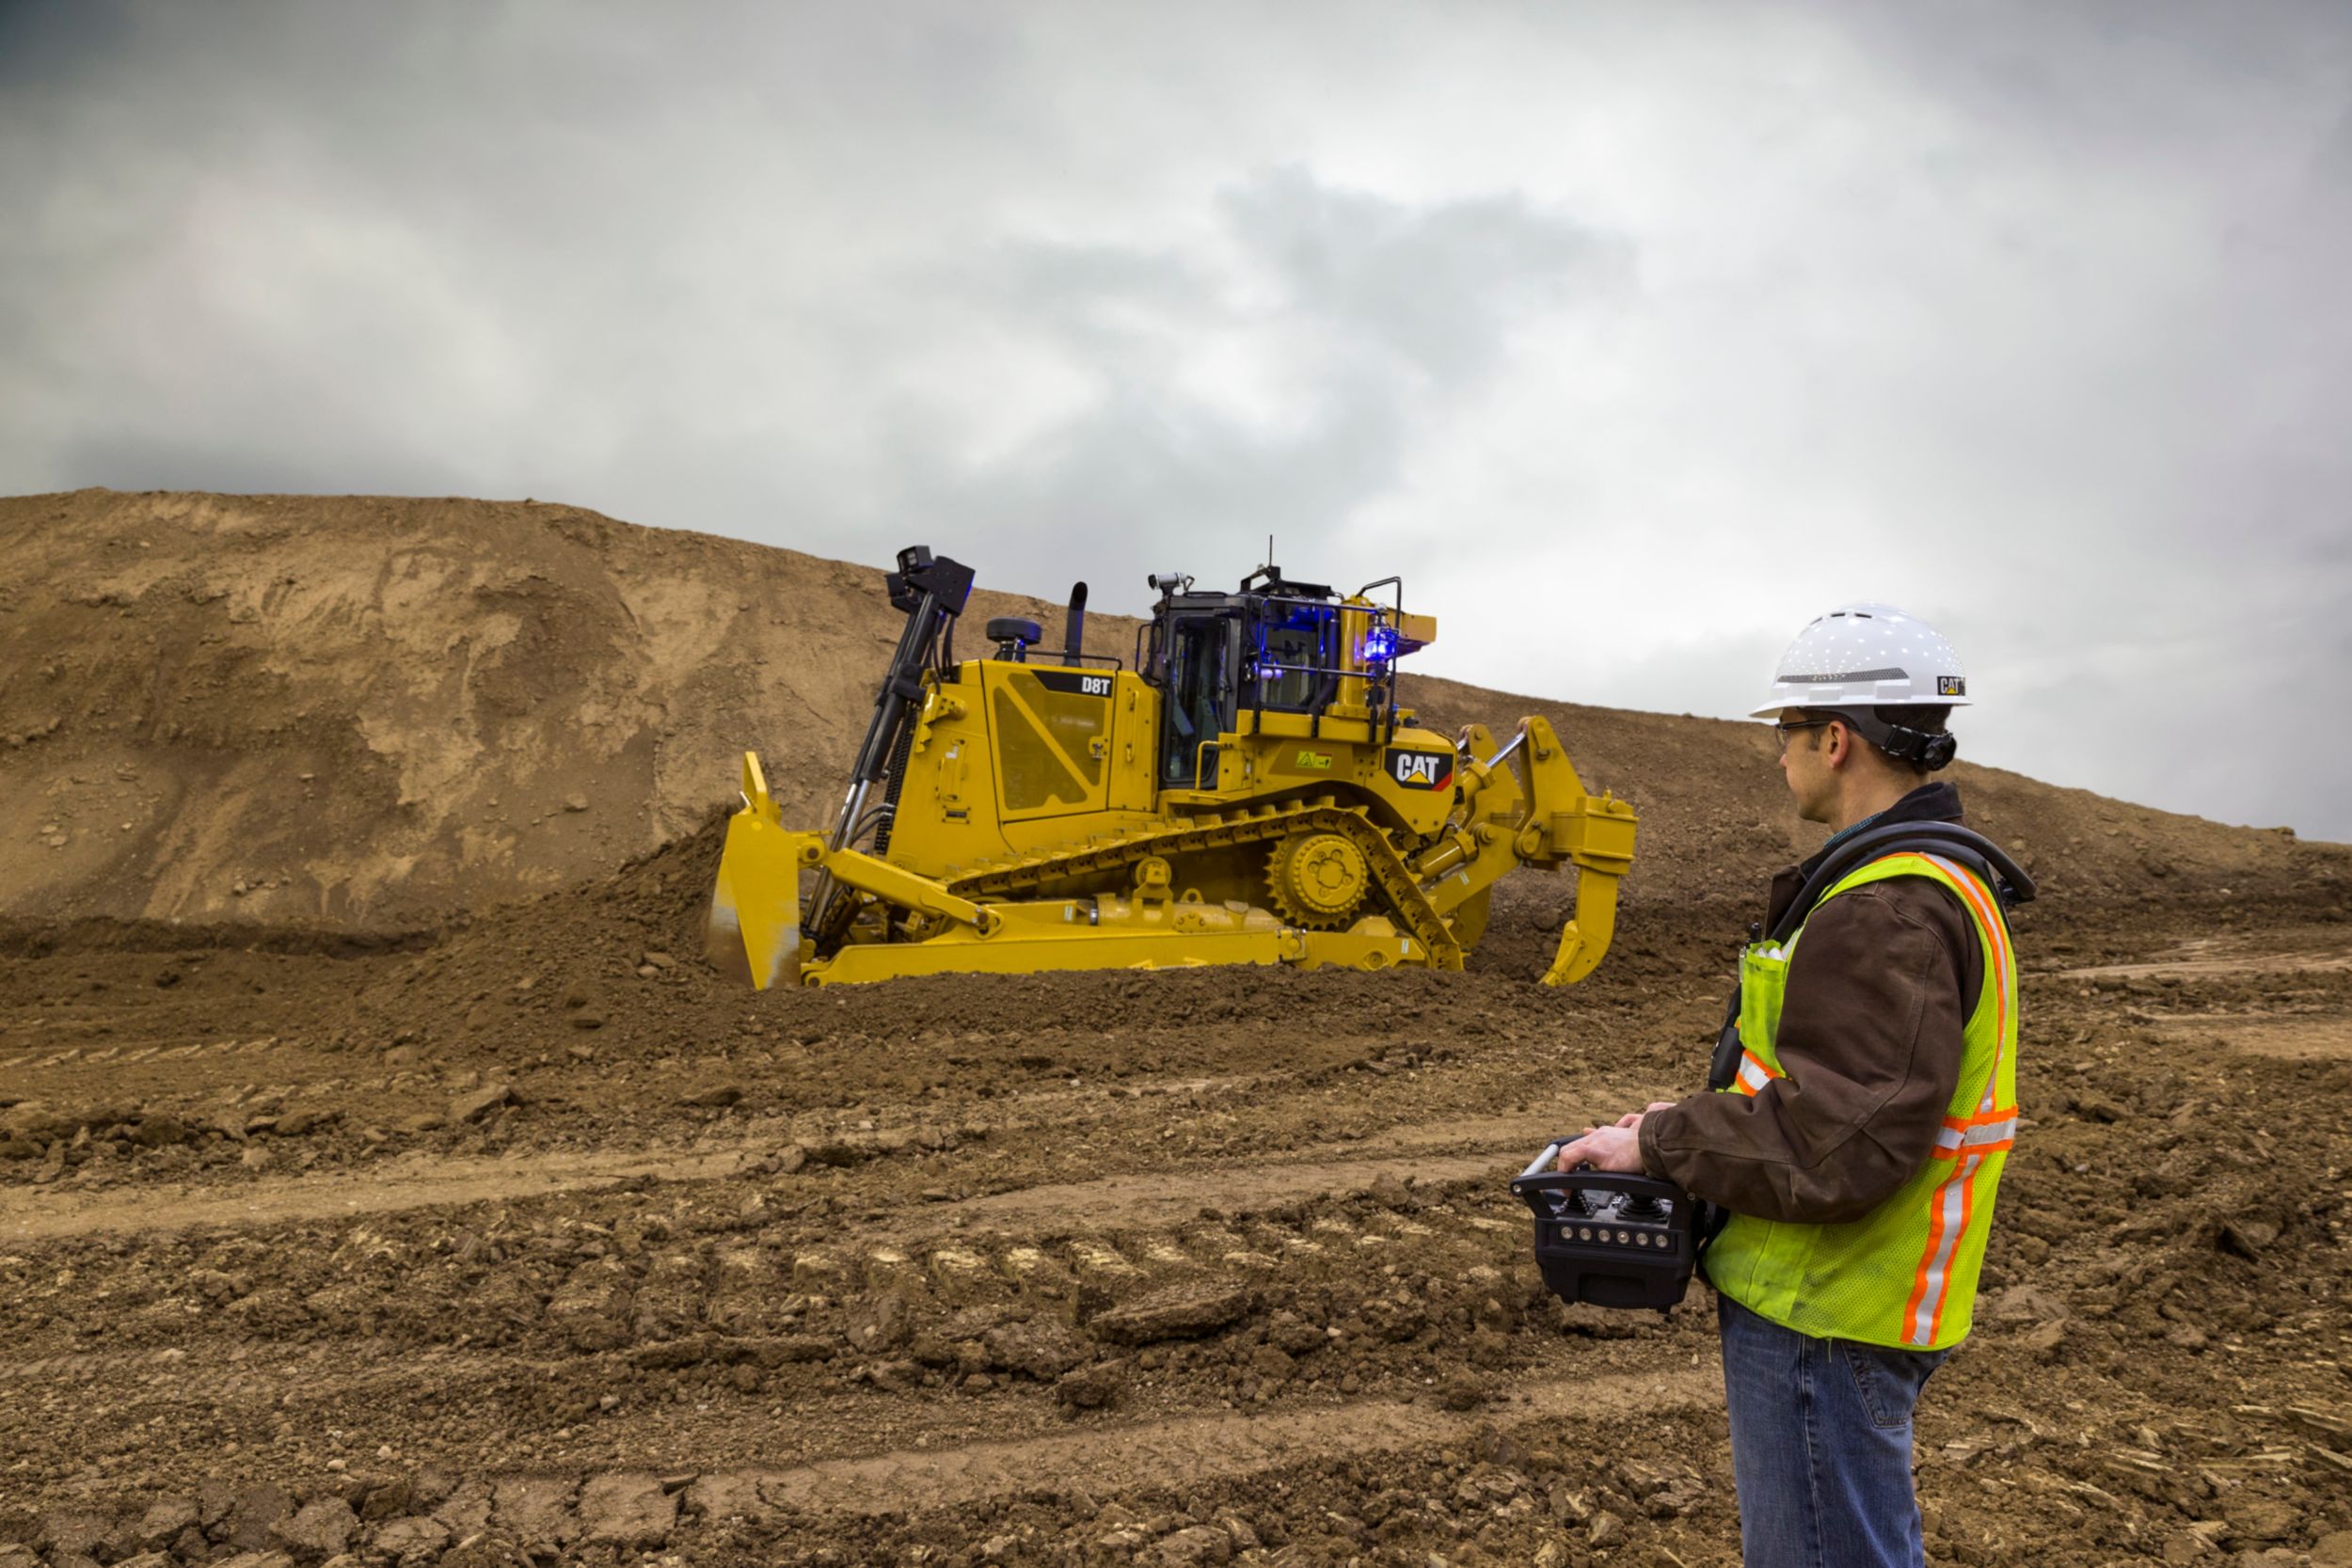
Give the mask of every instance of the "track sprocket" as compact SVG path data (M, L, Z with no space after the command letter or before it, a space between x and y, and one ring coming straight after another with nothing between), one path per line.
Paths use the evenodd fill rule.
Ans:
M1346 835L1326 831L1292 832L1278 843L1268 858L1268 892L1278 912L1290 924L1311 928L1335 929L1344 927L1363 902L1372 885L1371 872L1362 849Z

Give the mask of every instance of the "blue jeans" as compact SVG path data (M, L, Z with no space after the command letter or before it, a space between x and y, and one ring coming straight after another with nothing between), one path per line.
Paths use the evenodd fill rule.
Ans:
M1800 1334L1758 1316L1727 1296L1718 1296L1724 1364L1744 1568L1923 1568L1922 1525L1913 1482L1913 1410L1921 1389L1947 1352L1918 1353Z

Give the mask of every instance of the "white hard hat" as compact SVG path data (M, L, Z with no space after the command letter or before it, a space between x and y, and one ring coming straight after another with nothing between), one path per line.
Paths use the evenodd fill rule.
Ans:
M1963 667L1950 643L1927 624L1890 605L1862 602L1837 608L1808 624L1782 656L1770 694L1751 714L1754 719L1774 718L1788 708L1823 709L1884 705L1969 706Z

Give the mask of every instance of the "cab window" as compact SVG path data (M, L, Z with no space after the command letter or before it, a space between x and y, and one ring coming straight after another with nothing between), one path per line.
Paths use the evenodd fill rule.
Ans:
M1327 673L1333 662L1333 618L1311 607L1268 606L1270 623L1265 627L1263 657L1256 673L1256 704L1263 708L1298 712L1318 711L1327 701Z

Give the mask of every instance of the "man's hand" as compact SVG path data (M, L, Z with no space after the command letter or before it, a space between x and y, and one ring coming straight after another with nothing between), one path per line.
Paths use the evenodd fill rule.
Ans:
M1581 1164L1588 1164L1600 1171L1643 1174L1638 1134L1645 1115L1670 1107L1671 1101L1651 1101L1644 1112L1625 1114L1610 1128L1586 1128L1582 1135L1561 1148L1554 1167L1560 1171L1572 1171Z

